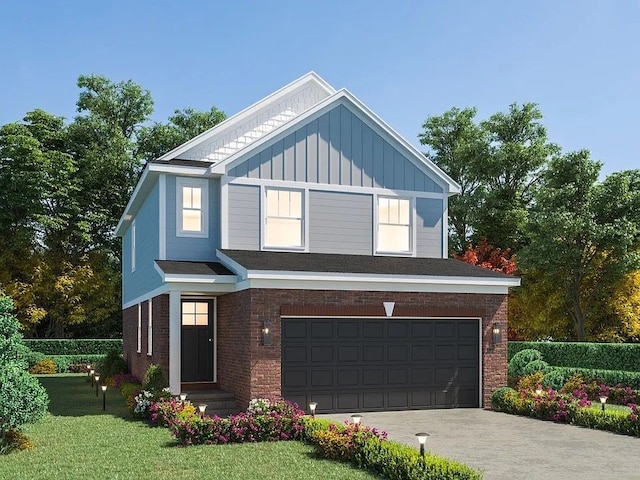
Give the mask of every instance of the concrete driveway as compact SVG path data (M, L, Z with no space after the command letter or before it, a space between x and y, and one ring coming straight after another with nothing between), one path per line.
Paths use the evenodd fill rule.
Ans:
M427 449L434 453L463 462L469 466L483 470L485 480L528 479L544 480L549 479L560 479L601 480L605 478L640 479L640 439L568 425L560 424L478 409L452 409L444 410L363 413L363 423L386 431L390 439L417 446L416 432L424 431L431 435L427 441ZM338 421L349 419L350 414L318 415Z

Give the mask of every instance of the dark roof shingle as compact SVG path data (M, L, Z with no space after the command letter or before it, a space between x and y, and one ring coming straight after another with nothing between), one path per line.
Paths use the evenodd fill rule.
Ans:
M221 264L216 262L177 261L163 260L156 260L156 263L165 274L205 275L236 275Z

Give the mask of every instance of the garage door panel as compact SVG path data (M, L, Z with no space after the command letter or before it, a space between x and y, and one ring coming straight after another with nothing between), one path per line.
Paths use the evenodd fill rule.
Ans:
M387 360L390 362L404 362L408 361L409 357L409 350L407 345L392 345L387 347Z
M319 402L318 412L337 412L472 407L479 405L479 330L477 320L437 319L370 319L311 318L307 319L282 319L282 395L306 409L309 401Z
M311 348L311 362L316 362L320 363L321 362L325 363L329 362L333 362L334 357L333 356L334 348L330 344L326 346L316 346Z
M359 358L359 346L339 346L337 349L338 358L338 362L358 362Z
M409 368L394 368L386 371L387 375L387 385L404 385L409 383Z
M344 321L339 323L338 322L337 331L338 335L338 339L351 339L358 338L359 334L359 325L357 322L349 321Z
M283 363L307 363L307 346L283 346Z
M337 371L337 386L343 388L357 388L359 384L359 371L351 369L346 370L342 369Z
M326 322L315 322L311 324L311 339L328 339L333 338L334 332L334 323L328 321Z
M365 345L362 349L362 360L365 362L384 362L385 360L384 352L385 350L384 346L380 345Z
M363 321L363 338L368 339L381 339L385 337L385 324L381 321L377 321L373 322L369 321Z
M334 372L331 370L311 370L311 386L315 388L320 387L328 387L332 386L335 382L334 377Z

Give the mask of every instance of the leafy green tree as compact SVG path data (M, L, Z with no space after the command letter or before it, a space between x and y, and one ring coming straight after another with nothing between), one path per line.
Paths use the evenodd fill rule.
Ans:
M151 126L146 126L141 129L138 135L138 154L142 159L151 160L157 158L185 142L225 120L226 115L213 105L209 111L198 111L192 108L187 108L175 111L166 124L155 123Z
M24 424L35 422L43 418L46 413L48 404L48 395L36 378L32 376L26 371L27 366L25 355L28 349L24 344L20 330L20 323L12 313L13 303L9 297L0 296L0 450L4 450L9 432L18 429Z
M483 168L488 159L489 143L487 133L475 122L476 108L453 108L439 116L428 117L423 126L423 131L419 136L421 144L428 146L431 151L426 155L460 185L461 193L449 199L449 246L455 253L462 253L471 240L477 225L477 217L485 189L483 181Z
M583 341L597 333L601 320L598 316L597 301L603 291L620 281L624 276L640 267L640 169L615 173L609 176L601 183L597 182L601 166L599 162L592 160L587 150L567 154L552 161L542 177L540 186L536 189L535 206L529 222L530 244L519 252L519 262L521 267L554 284L561 293L565 310L572 320L575 340Z

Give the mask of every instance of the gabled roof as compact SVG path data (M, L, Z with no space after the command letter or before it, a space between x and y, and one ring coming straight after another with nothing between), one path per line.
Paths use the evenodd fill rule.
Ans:
M291 120L322 100L335 93L335 89L312 71L244 110L163 155L156 160L162 161L177 158L188 160L202 160L210 162L218 162L253 143L257 140Z

